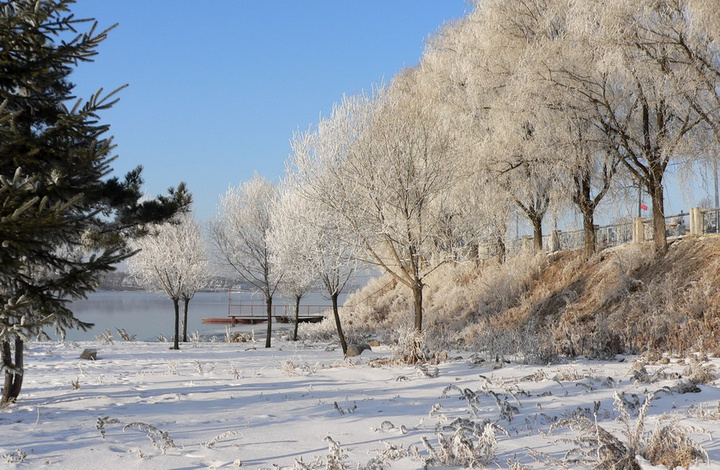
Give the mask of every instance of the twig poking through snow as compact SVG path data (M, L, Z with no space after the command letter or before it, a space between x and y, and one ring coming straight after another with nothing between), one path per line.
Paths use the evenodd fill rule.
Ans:
M204 447L208 448L212 448L217 442L231 436L240 435L241 437L245 437L243 433L239 431L228 431L226 432L221 434L217 436L216 436L206 443L205 442Z
M115 424L119 423L119 420L114 418L109 418L109 415L104 417L97 417L96 427L100 433L102 438L105 438L106 431L105 430L105 424Z
M140 422L134 422L124 425L123 432L129 428L146 432L148 437L155 447L157 447L163 454L167 449L176 447L173 441L169 436L168 433L148 424Z

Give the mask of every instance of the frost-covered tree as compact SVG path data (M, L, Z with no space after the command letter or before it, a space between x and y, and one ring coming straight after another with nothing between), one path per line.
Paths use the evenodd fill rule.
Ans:
M553 79L571 90L584 101L586 110L592 111L595 126L604 132L623 168L646 188L651 198L655 250L663 254L667 249L664 213L664 193L665 177L671 162L687 161L697 157L697 144L704 138L703 119L692 99L678 91L678 76L685 76L682 54L676 49L655 39L652 33L658 23L667 21L668 6L678 2L608 0L601 2L578 2L568 9L568 28L564 40L574 46L567 49L568 57L553 72ZM696 89L688 90L694 97Z
M631 5L634 12L628 17L637 26L631 31L624 31L626 40L632 40L635 47L639 49L667 75L667 84L673 86L679 99L689 102L694 110L712 130L716 137L720 139L720 23L720 10L715 0L670 0L662 2L641 1ZM625 10L629 5L621 5ZM624 14L625 22L629 15Z
M345 160L327 167L333 174L331 181L334 189L336 213L342 216L358 247L362 249L364 261L381 268L412 291L413 301L414 329L421 332L423 316L423 292L426 277L439 266L455 257L455 239L449 238L446 230L448 217L452 217L450 197L456 176L456 161L450 158L450 140L443 125L416 87L416 70L407 70L394 79L387 92L365 106L371 106L370 121L363 121L367 127L352 144Z
M564 39L565 35L567 7L565 0L546 1L542 14L536 14L531 33L529 24L523 30L528 39L521 67L517 68L504 93L512 107L500 106L512 115L511 119L496 119L506 123L522 124L521 128L503 132L505 136L502 148L516 148L521 157L517 160L521 173L520 184L524 181L532 188L525 200L532 201L554 201L555 209L560 210L573 205L583 217L584 249L586 256L590 256L596 249L595 211L612 186L613 178L618 169L619 159L612 150L613 142L593 122L593 112L576 99L572 91L554 82L552 69L574 54L567 51L576 45ZM514 3L525 5L524 0L511 0L502 6L507 9ZM522 173L529 173L526 167L534 169L537 176L528 177ZM535 214L523 208L532 222ZM535 229L536 247L538 246L538 233ZM522 194L523 188L513 194ZM522 208L522 200L517 205Z
M501 255L508 212L514 204L533 225L535 248L541 248L543 218L553 205L557 211L572 201L583 215L588 253L594 250L594 211L609 189L617 161L590 119L591 113L585 110L569 90L557 85L553 73L569 54L576 62L574 44L567 40L567 15L572 5L565 0L489 0L476 3L474 10L464 18L443 27L429 42L422 61L423 75L433 86L427 88L438 108L445 110L444 118L452 121L453 135L465 168L474 168L471 178L462 178L485 191L472 202L472 191L462 190L459 195L464 207L472 207L486 233L497 239Z
M272 302L282 277L282 273L273 263L268 242L271 228L271 209L278 197L278 186L255 174L253 179L238 186L230 188L221 198L217 218L211 222L210 228L211 238L219 253L221 263L238 276L241 281L251 285L264 295L267 315L267 331L265 347L271 347L272 322Z
M472 257L476 252L475 242L481 242L485 248L492 247L500 261L505 260L508 217L513 203L511 195L501 188L496 174L487 163L484 143L489 139L492 130L491 113L493 102L498 99L500 78L505 74L491 72L487 44L488 38L484 36L483 27L477 13L471 13L462 19L446 24L430 39L422 57L418 79L422 84L422 91L445 124L445 128L453 142L458 178L451 198L456 208L455 220L466 237L471 236L469 253Z
M292 152L288 166L288 176L285 181L287 197L280 206L284 214L285 232L299 230L305 237L302 252L303 263L320 281L331 299L336 329L343 352L347 353L347 345L339 313L338 298L356 270L360 254L364 250L359 239L351 228L352 224L347 211L353 204L353 188L347 184L339 170L350 162L352 149L363 136L372 120L374 108L369 96L361 95L352 97L345 97L333 107L331 115L322 119L314 128L295 133L291 142Z
M311 159L320 159L335 160L340 157L334 153L346 151L347 147L338 144L341 138L349 136L338 135L337 130L341 129L331 120L341 120L347 116L338 107L328 119L321 120L316 130L295 134L291 143L293 153L290 158L290 167L298 170L300 174L290 171L286 180L287 192L281 201L276 228L278 235L285 238L296 237L298 233L303 237L302 246L295 255L296 261L300 260L306 270L320 280L332 304L333 315L339 340L344 354L347 354L347 344L339 313L339 297L352 279L359 266L358 248L354 235L347 231L348 227L343 217L338 215L336 211L309 196L323 190L319 187L336 184L331 172L313 173L312 185L316 188L308 188L305 184L307 174L302 174ZM286 257L293 257L289 252Z
M180 302L183 303L183 322L182 341L187 342L188 305L197 292L207 285L209 279L208 262L206 251L206 243L201 228L191 213L184 213L169 222L151 227L148 235L135 242L134 246L139 252L128 261L129 272L139 285L147 290L164 294L172 301L174 309L174 324L173 349L179 349Z
M526 69L528 45L536 40L538 9L538 2L530 2L523 8L509 9L505 2L490 0L481 3L464 19L447 25L430 41L422 62L423 75L430 84L425 89L433 98L436 108L443 110L443 120L450 120L451 133L465 173L460 179L462 184L482 189L486 194L474 195L465 189L458 193L463 207L472 209L479 222L481 236L497 245L501 260L504 255L504 237L510 205L517 206L533 225L535 249L542 248L542 221L557 195L555 173L548 170L553 153L536 133L538 115L545 103L534 99L534 78Z
M2 366L6 374L0 404L14 402L21 390L23 375L23 343L30 338L44 335L44 328L55 328L62 336L67 328L88 329L91 325L74 317L68 303L96 289L101 276L133 253L126 244L127 239L141 233L143 224L170 218L191 199L182 186L167 196L141 203L142 181L139 168L122 178L110 177L113 147L107 125L99 122L99 113L115 104L114 94L97 93L84 102L75 100L69 78L77 62L92 60L98 46L106 37L108 31L98 31L94 22L74 18L70 11L72 1L40 1L18 0L0 2L0 170L0 334Z
M277 203L273 206L271 214L272 227L269 237L269 243L272 263L283 271L283 276L279 287L280 291L293 297L295 302L293 341L297 341L298 333L300 305L303 298L317 283L317 274L314 270L309 259L312 255L313 249L311 236L305 232L305 214L296 212L297 200L301 195L292 193L286 185L282 185Z

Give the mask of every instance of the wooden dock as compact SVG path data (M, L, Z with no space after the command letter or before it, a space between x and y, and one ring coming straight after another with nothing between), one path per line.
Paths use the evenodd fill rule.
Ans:
M239 324L255 324L266 323L268 319L265 302L259 301L242 301L242 292L228 291L228 306L227 317L215 318L202 318L202 323L228 324L232 326ZM298 323L314 323L322 321L325 317L324 313L331 309L331 305L310 304L305 305L301 304L298 314ZM277 323L293 323L295 319L295 304L272 304L271 318Z
M229 324L234 327L238 324L257 324L267 322L267 316L257 315L230 314L228 317L220 318L202 318L202 322L205 323ZM298 317L298 323L314 323L322 321L325 317L322 315L304 315ZM295 319L294 315L292 316L287 316L273 315L272 317L276 322L283 323L292 323Z

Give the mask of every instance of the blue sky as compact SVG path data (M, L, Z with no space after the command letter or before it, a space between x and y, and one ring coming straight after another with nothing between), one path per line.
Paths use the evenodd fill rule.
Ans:
M220 194L258 173L274 181L282 176L292 133L318 121L343 94L356 94L418 62L426 39L444 23L461 17L471 7L463 0L80 0L72 9L77 18L97 18L100 29L119 23L99 48L94 62L80 65L71 77L78 97L86 98L98 89L112 90L125 84L131 85L120 93L120 103L102 114L102 121L110 124L119 157L113 164L118 175L143 164L147 190L156 195L184 180L195 197L195 207L201 220L214 218Z

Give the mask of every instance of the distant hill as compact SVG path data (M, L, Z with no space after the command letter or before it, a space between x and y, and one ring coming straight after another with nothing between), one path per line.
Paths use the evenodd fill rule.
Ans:
M107 273L103 276L98 290L128 291L129 290L142 290L128 273L127 271L119 270ZM217 276L212 278L205 290L225 290L236 287L237 283L230 279Z

